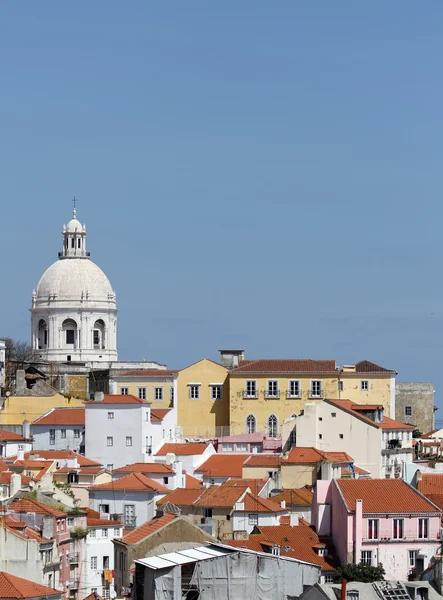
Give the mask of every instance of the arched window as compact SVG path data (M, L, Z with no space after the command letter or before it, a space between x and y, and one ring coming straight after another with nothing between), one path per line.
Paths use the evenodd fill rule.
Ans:
M255 417L251 414L247 416L246 421L246 432L249 433L255 433L256 429L256 421Z
M38 325L38 347L39 349L46 348L48 344L48 333L47 324L45 320L44 319L40 319Z
M75 347L77 340L77 323L72 319L66 319L63 323L62 327L64 334L64 339L65 345L71 347Z
M93 345L94 349L105 349L105 324L102 319L98 319L94 324L93 335Z
M269 416L267 424L267 433L268 437L275 438L278 436L278 421L276 416L272 414L272 415Z

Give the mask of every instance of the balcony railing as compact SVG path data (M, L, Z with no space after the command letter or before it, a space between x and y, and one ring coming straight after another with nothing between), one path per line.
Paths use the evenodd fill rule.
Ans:
M74 578L69 580L69 586L71 590L80 588L79 587L79 578Z
M292 393L288 390L286 394L286 397L289 399L295 399L303 397L300 390L298 393Z
M243 394L243 398L248 399L257 399L258 397L258 391L253 392L249 392L245 390L244 390Z
M280 391L273 392L267 391L265 393L265 398L268 399L279 399L280 397Z
M70 565L71 564L78 564L79 560L79 553L70 553L69 558Z
M310 390L309 393L309 398L314 399L318 399L323 398L323 390L317 391Z
M136 516L125 516L124 523L124 527L128 529L137 527L136 526L136 522L137 520Z

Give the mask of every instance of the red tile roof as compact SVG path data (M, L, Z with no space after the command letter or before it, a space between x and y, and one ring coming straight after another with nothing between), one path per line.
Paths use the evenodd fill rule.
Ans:
M342 468L341 471L341 475L352 475L356 473L360 475L371 475L370 471L368 471L362 468L355 465L354 466L354 470L353 473L350 469L346 468Z
M0 459L0 472L2 471L6 471L8 468L8 466L6 462L1 458Z
M215 454L210 457L199 467L194 471L209 477L236 477L241 478L242 476L243 463L252 455L246 454L229 454L229 455L221 453L222 454Z
M355 366L356 373L383 373L396 374L396 371L384 368L372 362L365 360L356 363Z
M117 380L120 377L147 377L154 378L171 377L179 372L179 370L171 370L149 369L139 370L127 371L120 374L116 376Z
M325 399L324 402L328 403L349 413L354 415L377 428L391 430L412 430L416 427L405 424L385 416L383 422L377 423L368 417L360 413L364 410L365 405L359 405L362 407L357 410L354 409L355 403L348 400L339 400ZM371 408L367 409L371 411Z
M26 525L26 523L20 521L12 516L14 515L9 515L4 519L0 519L0 527L4 528L10 532L14 535L22 539L32 539L40 543L48 543L51 541L42 537L38 532L31 528Z
M234 478L227 480L220 485L225 486L229 486L249 488L251 492L257 495L262 491L268 480L264 479L243 478L241 479Z
M135 463L131 464L115 469L114 469L113 473L150 473L170 475L174 473L172 466L162 463L147 462L149 463Z
M34 450L30 452L25 454L25 460L33 457L60 461L60 460L68 458L77 458L78 464L82 467L99 467L103 466L98 462L88 458L71 450Z
M105 483L88 487L89 491L99 490L120 491L155 491L161 493L168 493L169 489L153 480L140 473L132 473L124 477Z
M199 443L167 443L162 446L156 454L156 456L164 456L169 453L172 453L181 456L199 455L203 454L210 444L205 442L203 443L197 442Z
M187 473L185 473L185 488L190 489L195 489L203 486L203 482Z
M9 471L0 471L0 483L7 485L11 484L10 483L11 477L14 473ZM29 485L31 478L25 475L21 474L20 473L21 479L21 485Z
M362 506L363 513L388 513L392 514L409 513L437 512L436 508L416 490L401 479L368 479L338 479L333 481L341 493L347 505L349 512L354 512L356 500L361 499L363 503Z
M246 492L245 488L229 486L212 486L207 488L202 492L200 497L193 503L194 506L205 507L211 507L215 508L220 507L233 508L234 504L242 499Z
M225 543L238 548L248 548L255 551L263 552L264 548L275 545L280 546L280 552L281 556L289 557L315 564L320 566L323 571L330 571L335 570L337 562L329 556L323 557L318 555L315 549L320 546L324 547L320 539L313 529L309 526L303 525L294 526L286 525L279 525L277 526L257 526L247 540L226 540Z
M126 534L122 539L123 542L129 545L136 544L148 537L153 533L171 522L175 519L177 515L168 513L162 516L153 518L134 530Z
M157 501L157 506L164 505L169 502L177 506L192 506L195 500L203 493L201 487L194 489L188 489L178 488L172 491Z
M124 395L120 394L105 394L102 401L97 401L93 400L85 401L85 405L90 405L117 404L148 404L146 400L143 400L131 394Z
M246 459L244 463L244 467L279 467L281 463L281 459L279 455L254 454Z
M73 408L55 408L40 417L33 422L33 426L38 425L74 425L85 426L85 408L81 407L75 407Z
M87 526L92 527L121 526L123 523L117 520L103 519L100 517L100 513L88 507L80 509L86 513L87 519Z
M0 598L15 598L19 599L28 598L52 596L61 596L61 592L43 585L21 578L15 576L5 572L0 572Z
M292 359L260 359L249 361L240 361L239 366L230 371L231 375L246 373L283 373L287 374L306 373L329 373L336 372L336 364L335 360Z
M417 488L419 492L427 496L430 494L443 494L443 473L421 473L421 480L417 478Z
M151 422L158 422L164 420L165 416L169 413L171 409L155 408L151 408Z
M424 439L432 438L434 434L438 432L440 430L434 429L422 435L421 438Z
M301 488L299 489L287 489L283 490L278 494L271 497L272 500L278 503L285 501L287 506L311 506L313 501L313 492L305 488Z
M273 499L268 499L262 498L254 494L248 492L243 500L244 504L244 511L251 512L261 512L274 513L285 512L288 510L286 508L282 508L280 504Z
M296 446L291 448L291 449L286 460L282 461L284 465L285 463L310 464L319 462L325 460L322 452L312 447L298 447Z
M66 513L62 511L44 503L33 499L27 498L24 498L15 500L8 506L9 510L15 513L28 513L45 514L60 518L66 517Z
M82 600L103 600L103 597L101 596L96 592L93 592L86 597Z
M1 429L0 430L0 441L27 441L27 438L25 438L21 435L13 432Z

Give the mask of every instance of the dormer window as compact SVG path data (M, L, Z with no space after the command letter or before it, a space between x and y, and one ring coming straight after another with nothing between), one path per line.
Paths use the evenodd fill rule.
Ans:
M346 593L347 600L359 600L359 591L354 589L350 590Z

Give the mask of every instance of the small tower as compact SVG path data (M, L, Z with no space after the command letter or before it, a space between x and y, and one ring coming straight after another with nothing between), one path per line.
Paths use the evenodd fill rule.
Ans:
M60 259L67 258L89 258L89 255L86 251L86 226L81 224L76 217L76 209L74 206L73 213L73 217L65 226L64 224L62 233L63 237L63 247L62 252L58 254Z

